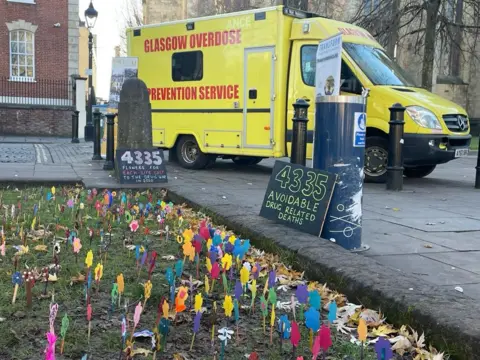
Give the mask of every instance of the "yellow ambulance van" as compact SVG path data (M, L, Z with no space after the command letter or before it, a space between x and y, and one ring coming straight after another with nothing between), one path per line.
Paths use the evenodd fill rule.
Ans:
M383 49L366 30L350 24L336 21L282 6L240 12L132 28L127 30L128 55L139 58L139 76L147 85L152 107L153 145L169 150L169 156L177 159L183 167L194 169L204 168L212 164L218 157L231 159L238 165L256 164L265 158L289 156L292 134L293 103L301 97L310 102L307 155L311 159L314 127L316 50L319 41L341 32L344 46L341 72L341 94L361 94L362 87L370 89L367 107L367 135L365 155L366 181L383 182L386 177L389 107L397 102L406 107L404 147L405 175L411 177L423 177L431 173L436 166L467 154L471 139L468 116L463 108L417 86L399 66L389 58Z

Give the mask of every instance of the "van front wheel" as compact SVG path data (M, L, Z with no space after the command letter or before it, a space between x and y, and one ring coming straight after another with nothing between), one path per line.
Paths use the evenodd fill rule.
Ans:
M200 149L196 140L193 136L182 136L179 140L176 146L178 161L182 167L189 169L203 169L209 164L210 160L207 154L204 154Z
M365 182L376 183L385 183L387 175L388 147L388 142L387 138L382 137L378 136L371 136L366 139L364 172L365 174Z

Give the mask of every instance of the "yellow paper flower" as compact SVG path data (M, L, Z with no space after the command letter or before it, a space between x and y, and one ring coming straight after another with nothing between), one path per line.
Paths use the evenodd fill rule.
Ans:
M103 265L100 263L98 263L95 269L95 279L96 281L100 281L103 276Z
M365 342L367 338L367 334L368 332L366 322L363 318L360 318L359 321L358 330L357 328L358 334L358 340L362 342Z
M192 230L191 229L187 229L183 232L183 236L185 240L185 242L191 242L193 238L194 235Z
M245 267L243 266L241 270L240 271L240 280L243 286L245 286L247 283L249 279L250 274L249 270Z
M206 267L209 273L211 273L212 268L212 264L210 258L207 257L206 260Z
M210 292L210 286L209 279L207 275L205 275L205 291L208 295Z
M89 268L92 266L93 262L93 253L91 249L87 254L86 256L85 263L88 269Z
M195 256L195 250L191 242L190 241L186 241L183 246L183 250L184 256L189 257L190 261L193 261Z
M166 204L163 200L160 205L161 205L162 210L165 209L166 205Z
M52 195L55 195L56 190L54 186L51 188L51 191Z
M31 230L33 231L35 230L36 218L37 217L34 217L31 225Z
M203 299L201 293L198 293L195 297L195 301L194 308L195 312L199 312L201 310L203 302Z
M145 283L144 288L144 294L145 300L149 299L151 295L152 285L151 281L149 280Z
M229 242L233 245L234 245L236 238L235 236L231 235L229 238Z
M223 307L225 311L225 315L228 317L231 317L234 306L232 301L232 297L228 295L226 295L223 303Z
M167 301L164 301L163 305L162 306L163 316L164 318L168 318L169 314L169 305Z
M272 326L273 327L275 323L275 310L273 306L271 312L270 326Z
M251 288L252 296L254 297L256 296L257 288L256 279L253 279L251 284Z
M118 275L117 278L118 292L121 294L123 294L124 290L124 278L122 273Z
M210 249L212 245L213 241L212 239L208 239L206 243L207 251L210 251Z
M232 265L232 255L231 255L227 253L222 257L222 259L221 261L223 269L227 270L226 271L230 270L230 269Z

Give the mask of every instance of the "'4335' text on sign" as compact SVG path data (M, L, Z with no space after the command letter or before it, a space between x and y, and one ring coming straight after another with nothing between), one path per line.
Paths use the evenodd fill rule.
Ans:
M116 155L117 169L120 183L125 184L141 184L164 183L168 182L164 159L163 151L155 149L117 149Z
M268 186L262 206L260 216L273 220L286 225L317 236L321 234L325 217L329 206L336 180L336 175L322 171L280 161L276 161Z

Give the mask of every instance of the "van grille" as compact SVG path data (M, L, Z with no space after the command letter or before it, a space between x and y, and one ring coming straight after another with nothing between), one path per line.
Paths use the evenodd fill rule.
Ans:
M466 115L454 114L449 114L447 115L443 115L443 119L448 129L453 132L465 132L469 130L469 124L468 119Z

